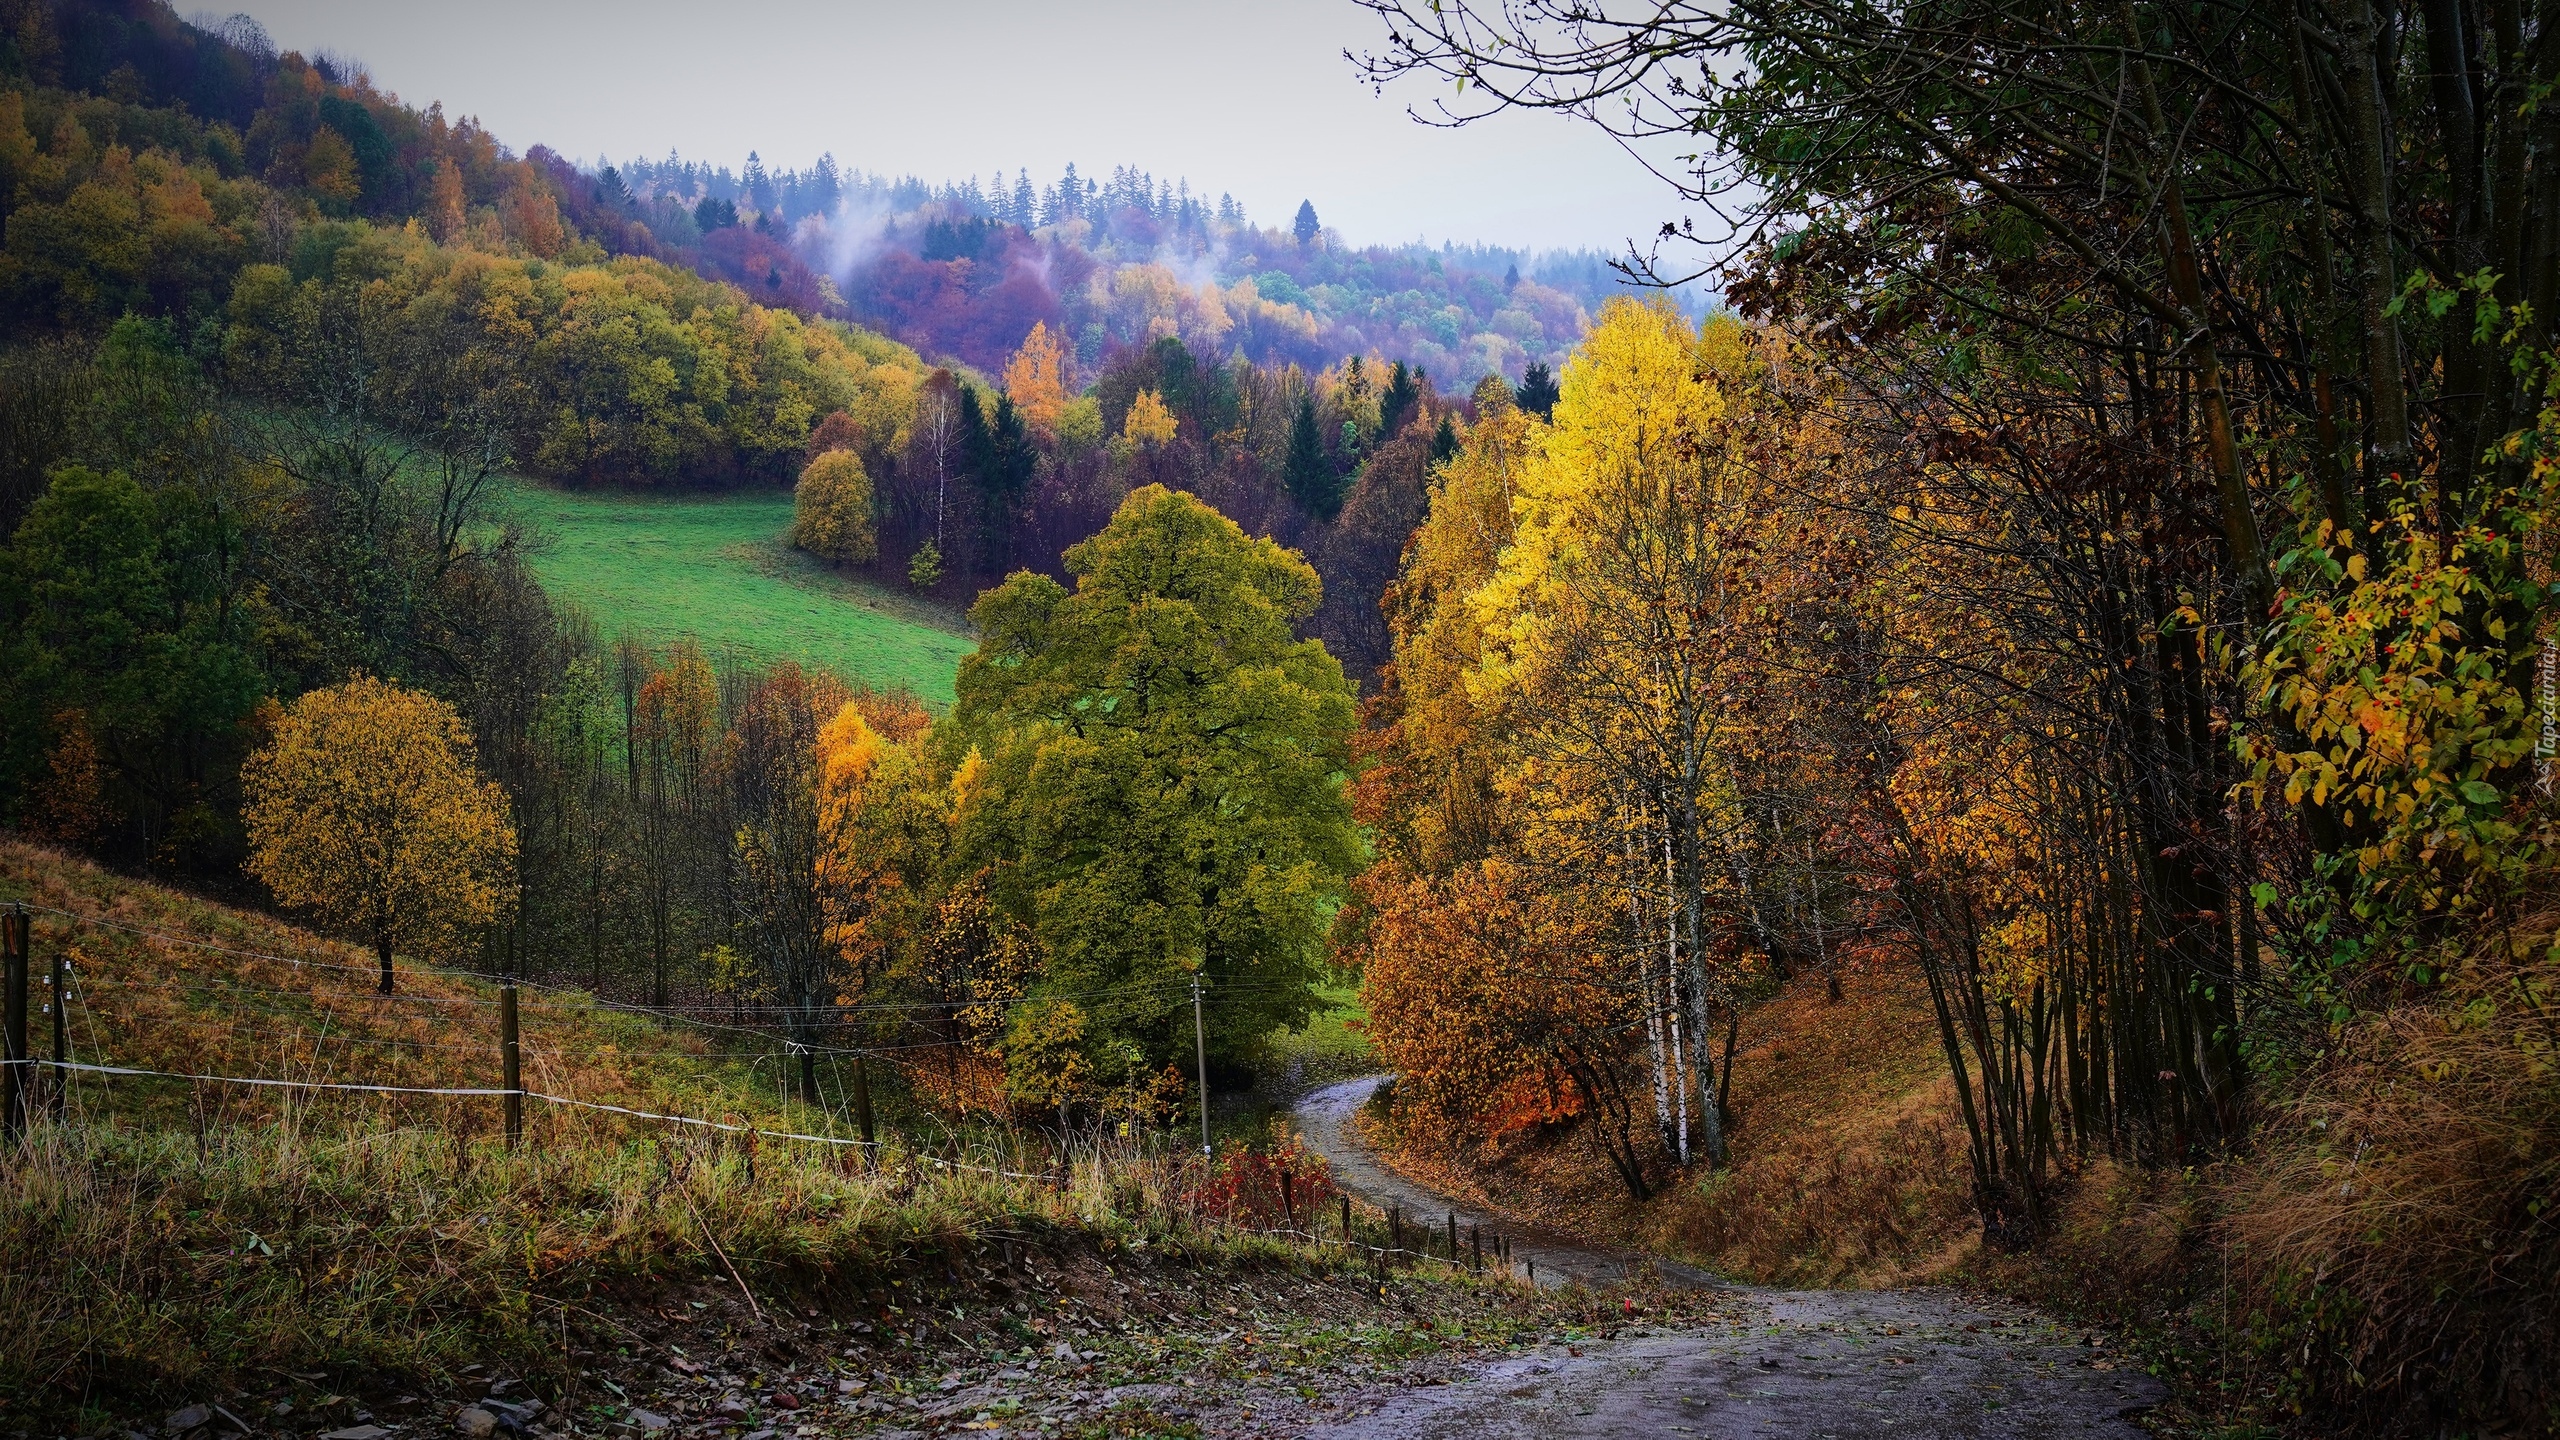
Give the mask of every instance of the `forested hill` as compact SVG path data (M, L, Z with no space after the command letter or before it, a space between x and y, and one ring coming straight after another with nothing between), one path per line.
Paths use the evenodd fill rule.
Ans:
M1122 166L1105 180L1066 173L1037 186L1028 174L935 185L841 169L830 155L804 170L769 169L752 154L741 171L669 158L580 167L539 143L516 155L474 120L402 104L350 60L279 52L256 22L240 15L209 29L182 20L160 0L5 0L0 69L18 86L82 96L75 122L96 150L157 151L194 175L212 224L184 234L187 207L145 175L136 207L89 202L11 246L1 282L12 317L63 323L140 307L166 311L218 297L243 258L282 259L279 222L240 185L331 219L417 224L438 241L498 242L543 259L576 263L627 255L677 263L803 318L860 321L930 355L993 371L1037 322L1064 337L1088 372L1111 350L1177 334L1196 353L1318 368L1352 353L1407 363L1453 382L1559 364L1604 299L1629 287L1599 254L1483 246L1351 245L1306 205L1283 226L1256 225L1237 204ZM61 114L37 102L27 136L2 140L11 191L32 159L52 154ZM101 239L134 207L146 227L124 254L80 253L79 233Z
M552 814L591 764L577 737L619 674L630 697L659 664L593 595L544 593L500 492L510 471L594 489L788 485L823 459L834 498L793 537L808 555L954 608L1018 569L1066 575L1066 556L1151 483L1199 496L1242 526L1304 553L1323 583L1299 629L1365 681L1388 656L1380 604L1429 487L1476 410L1440 373L1351 353L1323 366L1257 363L1161 265L1122 267L1104 288L1135 306L1154 293L1193 327L1147 325L1088 361L1071 312L983 331L974 342L1010 356L996 385L841 318L779 224L723 224L677 248L639 218L643 203L538 147L515 156L475 122L404 104L346 63L276 51L248 21L200 29L154 0L0 0L0 541L0 814L105 857L222 879L237 873L237 767L267 706L361 671L440 696L459 708L521 808ZM1105 253L1091 206L1038 232L975 217L936 222L927 251ZM1285 248L1301 275L1355 262L1312 226ZM1517 393L1532 409L1554 402L1552 379L1531 361ZM915 260L966 281L980 260Z
M475 122L405 105L340 64L274 52L252 22L236 19L216 34L179 21L159 0L0 0L8 42L0 52L0 315L14 336L93 335L122 318L147 322L162 348L270 401L338 407L350 399L321 391L360 376L408 392L371 394L414 420L436 409L420 390L468 370L469 406L445 417L498 438L511 463L551 477L593 482L789 480L815 422L838 409L861 417L912 388L926 368L905 348L854 328L765 303L662 258L648 231L595 204L592 184L539 145L518 158ZM39 424L0 455L0 528L28 504L69 441ZM358 346L364 363L301 363L321 349Z
M1630 284L1600 253L1452 244L1356 245L1323 224L1312 201L1279 226L1257 225L1233 199L1120 165L1105 179L1065 172L1037 185L1028 171L937 185L844 169L828 154L804 171L769 167L753 152L741 171L668 157L595 165L588 173L669 247L750 288L760 281L800 303L872 324L925 351L992 370L1036 321L1069 338L1079 363L1092 368L1108 351L1176 333L1196 352L1314 368L1360 353L1469 383L1491 372L1518 381L1532 362L1558 366L1607 297L1630 293ZM769 252L748 236L785 240L805 270L770 267Z

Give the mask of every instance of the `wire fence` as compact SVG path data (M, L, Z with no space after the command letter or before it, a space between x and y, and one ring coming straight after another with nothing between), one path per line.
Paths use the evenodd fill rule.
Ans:
M230 959L373 978L378 968L264 950L32 902L0 911L0 964L5 964L5 1052L0 1057L0 1115L14 1138L39 1108L67 1121L74 1077L162 1081L314 1095L363 1095L496 1101L507 1107L509 1145L521 1137L519 1107L526 1104L764 1141L825 1147L938 1169L1056 1187L1068 1162L1068 1134L1060 1133L1059 1168L1037 1171L934 1154L922 1147L853 1135L742 1122L560 1093L514 1078L522 1054L560 1061L522 1045L519 1021L521 991L558 1007L545 1018L557 1020L599 1010L654 1019L680 1033L748 1034L777 1043L772 1049L684 1052L693 1061L790 1061L805 1053L910 1066L918 1052L948 1052L948 1041L855 1045L811 1044L768 1029L705 1020L700 1012L802 1018L809 1007L645 1006L602 1000L582 991L452 971L410 969L444 984L496 985L495 996L371 991L326 992L215 974L113 981L111 989L139 994L218 994L308 1005L313 1024L335 1025L354 1009L376 1018L386 1006L410 1006L441 1017L496 1009L502 1019L497 1043L355 1034L225 1019L229 1031L285 1037L301 1045L502 1056L510 1084L402 1083L390 1080L247 1075L116 1062L105 1055L106 1022L91 1005L93 983L66 945L43 968L42 1004L34 1005L32 914L50 915L67 930L93 929ZM1338 1191L1338 1221L1326 1236L1291 1195L1292 1179L1277 1179L1279 1215L1256 1219L1251 1205L1220 1216L1194 1209L1190 1220L1357 1256L1382 1277L1395 1264L1432 1264L1517 1275L1506 1239L1472 1226L1462 1243L1454 1214L1447 1217L1445 1245L1433 1248L1431 1227L1407 1227L1399 1207L1360 1206ZM1162 998L1170 984L1146 981L1079 993L1078 998ZM880 1016L950 1007L908 1001L829 1007L833 1011ZM28 1020L41 1017L50 1031L52 1055L39 1059L30 1048ZM1193 1156L1206 1189L1219 1161ZM928 1111L925 1118L950 1138L962 1128ZM841 1104L821 1104L830 1124L849 1122ZM777 1068L778 1102L788 1110L788 1084ZM1362 1237L1360 1219L1384 1235L1377 1242ZM1255 987L1243 981L1221 987L1222 994Z

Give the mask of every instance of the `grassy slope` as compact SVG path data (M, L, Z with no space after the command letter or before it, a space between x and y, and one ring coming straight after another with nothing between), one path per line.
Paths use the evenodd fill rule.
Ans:
M217 1402L277 1433L310 1434L365 1418L439 1434L491 1373L516 1375L589 1433L638 1405L701 1422L724 1394L766 1425L793 1423L770 1399L780 1389L832 1406L827 1431L914 1422L908 1399L1005 1412L1034 1399L1084 1417L1051 1432L1083 1437L1196 1433L1182 1416L1152 1413L1167 1394L1263 1420L1374 1405L1415 1364L1437 1379L1460 1357L1581 1335L1599 1316L1574 1297L1535 1296L1435 1271L1378 1282L1323 1253L1185 1223L1179 1158L1084 1155L1063 1182L1035 1159L1029 1179L951 1169L896 1151L871 1168L840 1152L535 1108L526 1148L511 1154L497 1142L495 1100L351 1097L281 1105L278 1091L87 1076L73 1095L75 1126L38 1125L0 1173L0 1242L19 1262L0 1267L0 1433L112 1433L183 1404ZM34 846L0 839L0 897L116 921L125 931L37 915L35 954L75 959L74 1056L163 1070L429 1085L496 1083L486 986L402 962L400 1000L371 996L365 955L273 920L115 876ZM548 995L525 1009L528 1084L646 1107L805 1127L824 1118L781 1110L730 1042ZM1047 1395L996 1381L1071 1339L1088 1363L1041 1376ZM279 961L174 944L132 930L200 938ZM1091 1392L1133 1382L1160 1387L1146 1399L1094 1400ZM868 1382L871 1396L839 1400L838 1380ZM954 1399L945 1374L979 1385ZM1317 1048L1341 1049L1338 1018Z
M1419 1180L1570 1232L1608 1237L1700 1263L1739 1280L1791 1284L1888 1284L1944 1274L1971 1254L1978 1236L1968 1205L1963 1144L1926 1000L1915 979L1884 973L1851 974L1844 1003L1829 1004L1818 979L1803 979L1745 1014L1733 1071L1734 1166L1723 1174L1663 1175L1651 1200L1633 1203L1596 1149L1568 1130L1528 1132L1454 1150L1373 1130L1372 1138L1395 1148L1396 1164Z
M495 990L478 981L400 962L398 995L375 996L368 954L269 919L126 879L23 843L0 841L0 897L282 958L262 959L165 941L39 912L33 925L38 971L56 951L68 951L75 974L75 1001L68 1015L73 1060L157 1071L442 1088L495 1086L498 1074ZM528 991L523 996L520 1039L527 1088L593 1101L695 1115L825 1125L827 1116L784 1112L774 1096L770 1050L758 1037L670 1029L649 1018L601 1008L582 995ZM243 1119L273 1113L281 1091L208 1085L200 1096L174 1080L79 1076L73 1090L93 1118L157 1124L188 1117L197 1106ZM465 1097L324 1099L324 1107L359 1107L387 1119L489 1129L497 1102ZM540 1126L578 1125L571 1112L536 1109ZM49 1055L49 1040L38 1026L38 1049Z
M712 650L732 649L767 660L793 660L882 688L905 687L935 706L949 703L957 662L973 646L959 617L820 566L784 544L793 505L788 493L662 496L570 491L519 481L505 495L517 513L546 538L532 565L551 593L591 612L607 637L628 631L660 642L690 633Z

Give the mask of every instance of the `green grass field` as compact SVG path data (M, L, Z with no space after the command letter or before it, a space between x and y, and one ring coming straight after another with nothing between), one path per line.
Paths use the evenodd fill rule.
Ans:
M935 708L950 704L958 660L973 648L962 617L824 567L786 545L793 503L788 493L665 496L570 491L519 480L505 490L501 501L542 538L531 560L538 578L555 597L588 611L608 638L629 633L660 643L689 634L714 651L728 649L769 661L790 659L880 688L906 687Z

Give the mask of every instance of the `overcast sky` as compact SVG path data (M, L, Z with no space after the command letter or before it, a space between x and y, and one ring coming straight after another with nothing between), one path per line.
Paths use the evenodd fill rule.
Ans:
M336 51L364 62L380 85L421 106L441 99L449 115L474 114L518 152L538 142L584 161L667 153L738 167L752 147L772 166L803 167L830 150L844 166L940 181L1027 167L1045 184L1070 161L1092 176L1124 163L1238 198L1261 224L1286 224L1303 197L1345 238L1362 243L1426 239L1617 250L1678 212L1665 188L1597 129L1563 116L1508 114L1454 131L1415 124L1404 107L1425 108L1439 93L1419 81L1374 97L1341 52L1378 46L1381 24L1347 0L986 0L972 5L791 0L229 0L262 22L281 48Z

